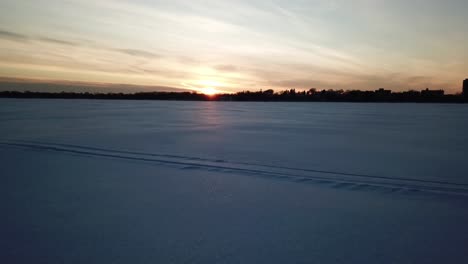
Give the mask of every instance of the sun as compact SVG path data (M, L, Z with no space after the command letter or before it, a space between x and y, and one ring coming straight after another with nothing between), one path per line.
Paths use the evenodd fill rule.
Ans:
M219 93L219 91L212 87L205 87L200 89L200 92L206 95L214 95L218 93Z
M217 94L221 94L226 93L226 92L217 88L226 86L224 83L217 81L205 79L199 79L199 80L187 82L182 82L181 84L186 87L194 91L211 97Z

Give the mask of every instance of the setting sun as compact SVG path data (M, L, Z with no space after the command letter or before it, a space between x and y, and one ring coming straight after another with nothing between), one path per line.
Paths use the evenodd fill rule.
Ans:
M200 91L202 93L208 95L213 95L219 93L219 91L212 87L203 87L205 88L201 88Z
M224 84L218 81L212 80L203 79L201 80L196 81L194 86L198 88L195 89L199 92L209 96L217 94L224 92L220 90L219 91L218 87L222 87L225 85Z

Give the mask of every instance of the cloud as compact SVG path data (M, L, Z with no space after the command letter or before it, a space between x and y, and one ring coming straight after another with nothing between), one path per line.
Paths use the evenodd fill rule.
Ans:
M50 43L64 45L73 46L77 46L78 44L79 43L63 40L57 39L46 37L38 37L37 40L45 42L49 42Z
M2 30L0 28L0 38L2 38L17 41L25 41L29 40L29 37L25 35L20 34L8 31Z
M232 65L218 65L214 67L216 70L221 71L230 72L234 72L238 71L238 68L236 66Z
M128 55L137 57L152 58L160 58L161 56L157 54L143 50L137 49L115 49L115 51Z
M77 46L78 44L79 43L54 38L41 36L35 36L35 37L22 34L14 32L2 30L0 28L0 38L8 39L11 40L24 42L26 41L33 40L42 42L46 42L56 44L72 46Z
M201 63L202 62L198 59L193 58L189 56L179 56L177 59L179 63L186 65L200 65Z
M106 92L104 93L113 92L113 93L120 92L126 93L143 92L149 92L158 91L175 92L190 91L188 89L166 86L138 85L114 83L85 82L73 81L67 81L49 80L14 78L0 77L0 91L26 91L57 92L65 91L66 92Z

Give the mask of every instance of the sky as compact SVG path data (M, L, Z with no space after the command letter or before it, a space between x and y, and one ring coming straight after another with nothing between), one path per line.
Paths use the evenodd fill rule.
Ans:
M450 93L460 92L463 79L468 78L468 1L464 0L351 0L229 0L98 0L0 0L0 77L82 82L141 85L146 89L150 86L179 88L188 90L230 92L266 89L350 89L372 90L382 87L396 91L414 89L444 89Z

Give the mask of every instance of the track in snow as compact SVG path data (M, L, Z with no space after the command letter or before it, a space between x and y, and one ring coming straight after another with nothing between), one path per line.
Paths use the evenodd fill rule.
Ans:
M66 144L32 141L17 140L0 142L0 146L68 154L99 158L108 158L170 166L185 170L196 169L256 176L273 179L290 181L300 183L319 184L341 189L377 191L384 193L424 193L441 194L468 198L468 184L462 183L395 177L390 177L342 172L301 168L296 168L272 165L211 159L188 156L139 152Z

